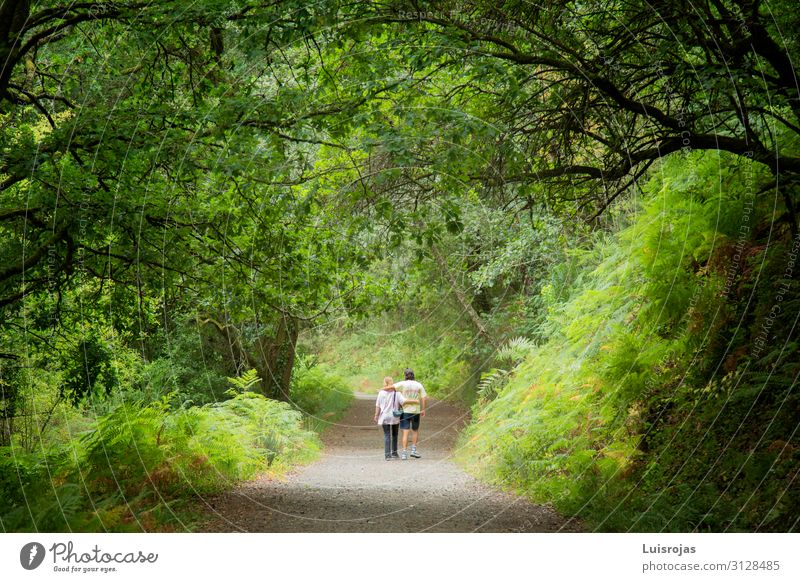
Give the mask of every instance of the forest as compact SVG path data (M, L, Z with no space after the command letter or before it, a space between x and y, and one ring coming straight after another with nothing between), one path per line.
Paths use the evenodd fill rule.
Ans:
M796 532L800 527L800 283L800 86L793 63L800 62L800 11L788 0L435 1L249 0L0 0L0 532L194 532L203 520L202 500L265 473L278 476L321 455L323 432L351 406L355 391L377 391L384 377L412 366L432 397L463 408L467 419L452 458L478 480L578 519L589 532Z

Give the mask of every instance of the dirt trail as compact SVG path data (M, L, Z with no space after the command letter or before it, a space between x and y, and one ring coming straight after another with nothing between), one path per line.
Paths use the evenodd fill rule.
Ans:
M419 448L422 459L384 461L382 430L372 423L375 395L357 394L354 403L340 423L323 433L324 451L320 459L281 480L262 478L249 482L209 501L211 516L203 531L284 532L533 532L579 531L579 525L567 522L550 508L534 505L519 497L497 491L473 479L450 459L457 435L465 419L462 411L441 401L430 403L428 415L422 420Z

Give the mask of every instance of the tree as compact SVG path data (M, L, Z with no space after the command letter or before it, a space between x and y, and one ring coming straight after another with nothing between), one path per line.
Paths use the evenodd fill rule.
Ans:
M300 186L320 177L308 171L322 142L315 137L325 123L335 123L370 97L359 90L309 92L325 73L315 67L314 47L301 39L322 12L311 15L298 3L209 1L200 4L115 2L61 3L6 2L2 4L0 106L5 116L0 132L0 256L0 304L6 325L14 324L26 302L40 296L52 299L38 303L52 312L42 325L54 329L75 319L64 315L65 297L80 298L82 316L96 319L103 294L114 293L115 323L142 339L191 311L236 329L252 358L263 358L262 378L289 376L274 360L279 359L291 368L291 359L278 355L293 351L298 326L352 302L364 284L347 272L365 261L364 253L331 214L328 203L318 204L315 192ZM284 381L271 395L286 393ZM21 346L3 346L11 354Z
M555 2L434 2L421 6L414 2L376 2L362 8L361 16L400 35L408 49L406 57L429 67L444 66L458 80L449 88L444 105L481 98L491 106L509 154L486 165L472 178L503 185L536 182L548 183L555 199L577 198L580 206L593 208L589 215L598 216L612 201L642 176L654 161L671 154L693 150L721 150L752 159L770 168L776 180L761 191L778 190L782 194L788 221L796 233L793 198L800 173L800 103L797 78L791 63L797 60L797 45L786 32L799 26L797 10L756 1L712 0L705 2Z

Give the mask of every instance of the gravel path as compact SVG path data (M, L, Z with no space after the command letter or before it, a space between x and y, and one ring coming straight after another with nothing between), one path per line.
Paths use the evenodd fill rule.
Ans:
M461 410L441 401L433 401L421 423L419 449L422 459L385 461L383 457L383 437L381 429L372 423L375 395L357 394L354 403L340 423L323 432L324 452L320 459L279 480L265 477L249 482L209 501L209 520L202 529L213 532L534 532L579 531L579 525L565 520L549 507L534 505L517 496L500 492L475 480L449 459L465 416Z

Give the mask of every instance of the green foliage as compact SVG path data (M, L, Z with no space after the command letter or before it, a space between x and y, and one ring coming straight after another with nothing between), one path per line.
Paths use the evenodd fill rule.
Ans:
M531 339L522 336L509 339L495 354L495 359L500 362L506 361L516 365L525 359L534 349L536 345Z
M513 365L508 369L492 368L486 372L482 373L477 386L477 393L478 399L476 405L478 410L489 401L493 400L505 387L516 372L518 366L534 351L536 344L528 338L520 336L509 340L497 350L493 359L497 362L507 362Z
M303 413L308 425L321 429L341 415L351 404L353 397L353 389L340 377L332 373L324 366L318 365L309 358L299 357L293 372L290 395L291 404L298 410Z
M0 58L0 380L0 425L5 493L19 502L12 474L31 486L37 509L0 512L9 528L123 529L133 519L162 522L173 509L154 492L156 481L169 495L182 478L202 492L220 486L215 473L236 481L291 454L297 412L252 398L258 369L272 393L290 397L296 409L320 423L344 410L352 388L373 389L410 366L433 395L477 402L467 447L494 478L590 518L602 528L789 529L797 509L795 415L799 366L792 316L800 311L797 284L784 247L795 221L800 145L793 67L798 46L778 33L797 29L799 12L783 0L772 10L764 3L699 2L693 11L670 2L566 3L541 8L480 2L420 12L415 3L245 2L65 3L42 1L0 3ZM291 367L298 332L319 352L322 364ZM84 499L99 494L91 513ZM90 432L76 443L74 430Z
M62 393L66 395L76 403L91 394L96 393L108 395L118 382L114 365L114 354L110 346L98 338L90 337L79 341L72 353L63 354L67 356L64 367L64 378L62 386Z
M450 324L450 328L444 331L444 324L453 313L448 307L440 304L428 315L400 309L358 324L351 328L344 328L307 340L319 354L322 365L344 379L346 385L366 392L379 390L385 376L390 376L396 381L403 380L403 370L408 367L413 368L416 378L425 386L426 391L439 398L463 398L472 388L470 354L464 351L468 336L464 329ZM404 318L409 316L418 317L420 322L409 326L405 325Z
M261 380L256 369L250 369L239 376L227 379L232 386L232 388L229 392L233 395L240 394L252 390Z
M301 414L287 405L246 391L226 401L193 408L172 409L166 400L148 405L124 404L98 419L96 425L82 437L43 454L22 454L14 448L0 448L0 492L0 524L5 531L146 531L190 528L185 511L195 496L215 493L264 471L281 472L293 464L309 460L319 448L317 436L301 427Z
M771 322L775 350L757 348L757 340L777 302L793 310L800 307L797 284L757 283L778 280L787 262L787 241L765 247L750 238L768 210L756 204L726 158L697 155L667 162L645 187L648 198L640 210L634 210L629 225L613 235L600 237L591 248L582 251L583 273L575 278L560 301L547 296L549 341L533 348L514 372L492 371L485 378L485 391L498 396L477 401L472 424L463 436L461 454L482 475L503 485L515 487L541 502L552 501L565 513L579 515L600 530L789 530L798 509L790 476L797 469L795 426L785 406L798 400L790 391L800 367L788 323ZM720 166L731 173L722 193L709 195ZM772 390L766 389L772 375L781 376ZM753 294L751 304L739 300L744 294ZM725 217L718 214L724 199Z
M197 325L190 321L176 326L171 333L162 332L156 333L149 343L157 350L150 360L139 365L141 369L136 382L127 386L123 397L129 399L140 399L148 402L157 401L169 394L173 400L185 405L201 405L227 399L226 392L231 386L228 376L235 373L235 369L222 349L210 343Z
M510 371L496 368L492 368L486 372L482 373L477 388L478 401L482 404L495 398L498 393L505 387L508 382Z

